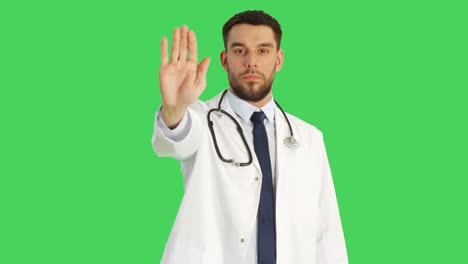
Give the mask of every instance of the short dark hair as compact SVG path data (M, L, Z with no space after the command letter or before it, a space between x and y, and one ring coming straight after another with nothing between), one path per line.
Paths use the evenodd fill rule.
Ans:
M227 37L229 32L233 26L240 24L260 25L264 25L268 26L272 29L274 33L277 46L279 50L282 36L282 32L281 27L277 20L268 14L260 10L248 10L235 15L227 21L224 25L222 31L223 35L224 47L227 51Z

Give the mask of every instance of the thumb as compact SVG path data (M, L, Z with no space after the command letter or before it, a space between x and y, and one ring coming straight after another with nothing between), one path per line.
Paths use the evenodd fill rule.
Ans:
M201 86L205 86L206 84L206 77L209 65L210 65L211 60L209 57L205 57L200 63L197 68L197 83Z

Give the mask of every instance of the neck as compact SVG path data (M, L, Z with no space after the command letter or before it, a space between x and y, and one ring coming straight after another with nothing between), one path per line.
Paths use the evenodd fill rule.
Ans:
M270 91L264 98L259 101L255 102L246 100L243 100L254 106L258 108L260 108L267 104L271 99L272 97L272 92ZM238 96L235 92L230 86L229 89L230 92L238 97Z

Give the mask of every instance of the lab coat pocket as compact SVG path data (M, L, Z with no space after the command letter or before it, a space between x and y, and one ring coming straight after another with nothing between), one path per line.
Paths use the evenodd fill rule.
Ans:
M233 163L225 162L218 158L216 161L220 167L223 172L220 176L224 178L224 180L232 184L247 184L252 183L255 178L251 176L256 173L255 167L253 161L256 156L252 153L252 160L250 165L246 166L238 166ZM221 154L225 159L231 159L238 163L248 163L249 161L248 149L243 145L235 140L231 138L229 139L220 140L218 143ZM238 140L241 141L240 137Z
M223 176L227 184L233 185L231 184L238 185L242 185L255 183L254 182L256 178L258 181L258 176L260 176L256 173L257 171L252 163L250 166L236 166L233 164L226 163L224 164L223 165L223 172L224 170Z

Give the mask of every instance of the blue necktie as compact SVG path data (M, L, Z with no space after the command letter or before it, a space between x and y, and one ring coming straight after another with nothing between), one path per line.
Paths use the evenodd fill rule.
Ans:
M257 219L258 223L257 244L257 254L258 264L276 264L276 242L275 209L272 176L272 172L268 144L268 140L265 127L263 121L266 117L263 112L254 112L251 118L254 126L253 129L253 135L254 147L262 172L262 184Z

